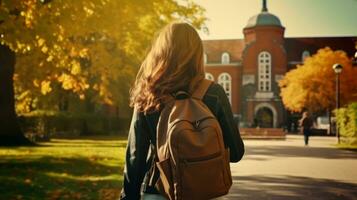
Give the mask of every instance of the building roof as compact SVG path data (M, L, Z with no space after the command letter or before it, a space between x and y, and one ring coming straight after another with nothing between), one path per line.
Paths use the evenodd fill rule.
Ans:
M248 22L245 28L248 28L260 26L279 26L281 27L282 25L279 18L276 16L268 12L264 11L256 15L249 18Z
M342 50L347 53L349 57L352 57L356 51L355 46L357 41L357 37L349 37L343 36L345 37L305 37L289 38L285 38L285 48L287 52L287 60L291 62L292 61L301 61L302 57L302 54L306 49L311 55L316 53L320 49L325 47L329 47L333 50Z
M266 0L263 0L262 3L262 8L261 13L260 13L249 18L248 22L245 28L250 28L260 26L277 26L282 27L282 25L279 18L276 16L268 12L267 4Z
M349 57L353 57L356 51L355 46L357 41L357 37L343 37L307 37L285 38L284 41L285 47L287 54L287 62L302 62L302 53L307 50L311 55L316 53L320 48L329 47L334 50L342 50L346 52ZM204 50L207 56L208 63L221 63L221 57L224 52L227 52L230 56L230 62L242 62L242 54L245 48L245 44L243 39L230 39L228 40L204 40L203 42Z
M231 39L229 40L205 40L203 41L204 51L206 53L207 57L207 62L210 63L220 63L221 61L221 57L224 52L227 52L230 56L230 62L240 62L241 60L242 53L244 49L245 45L243 39Z

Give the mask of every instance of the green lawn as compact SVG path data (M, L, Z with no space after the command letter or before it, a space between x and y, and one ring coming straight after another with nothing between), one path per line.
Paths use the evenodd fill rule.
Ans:
M52 139L51 142L42 143L37 147L0 148L0 199L8 200L23 199L54 199L71 199L96 200L101 199L110 200L118 198L122 183L122 175L126 142L126 138L91 138L69 139Z

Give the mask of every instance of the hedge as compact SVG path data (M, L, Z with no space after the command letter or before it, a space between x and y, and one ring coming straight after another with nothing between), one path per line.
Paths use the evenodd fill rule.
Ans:
M341 138L341 142L346 144L353 145L357 145L357 102L356 102L349 104L347 107L338 109L336 113L338 127L339 127L340 134Z
M19 121L23 131L28 134L34 134L38 135L42 137L63 136L95 135L100 135L117 134L121 132L125 132L129 127L130 122L130 118L122 118L111 116L105 116L90 114L81 114L65 113L63 112L52 115L45 114L35 115L20 116Z

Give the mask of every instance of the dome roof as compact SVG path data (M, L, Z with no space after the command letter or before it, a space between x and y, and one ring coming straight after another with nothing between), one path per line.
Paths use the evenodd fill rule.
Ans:
M278 26L282 27L282 25L279 18L276 16L266 11L264 11L254 16L249 19L247 24L245 28L247 28L259 26Z

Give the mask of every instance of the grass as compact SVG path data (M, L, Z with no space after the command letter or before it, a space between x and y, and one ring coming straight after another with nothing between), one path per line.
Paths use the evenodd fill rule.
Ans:
M117 199L119 195L122 183L122 175L125 155L126 138L118 138L93 138L67 139L52 139L51 142L40 143L40 146L34 147L0 148L0 199L13 200L21 199L25 200L60 199L103 200L108 200Z

